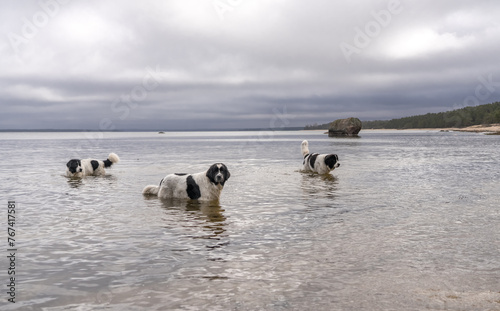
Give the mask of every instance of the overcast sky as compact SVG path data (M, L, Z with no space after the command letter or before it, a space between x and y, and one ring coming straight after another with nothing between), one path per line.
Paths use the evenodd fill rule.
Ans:
M456 109L500 100L500 2L492 0L346 1L324 0L221 0L117 1L42 0L38 1L3 1L0 20L2 34L0 44L0 129L197 129L276 128L328 122L351 116L365 120L384 119Z

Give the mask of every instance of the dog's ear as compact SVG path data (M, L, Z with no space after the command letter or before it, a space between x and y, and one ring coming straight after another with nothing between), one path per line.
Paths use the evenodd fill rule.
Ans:
M220 170L222 171L224 176L224 180L228 180L229 179L231 175L229 171L226 166L227 165L222 164L222 166Z
M325 157L325 163L331 170L334 166L338 161L338 156L335 154L330 154Z
M68 161L66 166L68 167L66 168L70 168L70 164L72 161L71 159L70 161Z
M215 176L217 173L218 169L217 164L213 164L207 171L206 173L206 177L213 183L215 183Z

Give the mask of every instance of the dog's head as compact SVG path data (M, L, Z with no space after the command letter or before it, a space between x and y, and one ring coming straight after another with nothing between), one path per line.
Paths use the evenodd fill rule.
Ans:
M332 170L340 166L339 160L337 155L335 154L328 154L325 158L325 164Z
M214 163L208 170L206 174L207 178L214 184L216 185L220 184L220 185L224 186L225 182L229 179L230 175L230 173L227 168L223 163Z
M70 173L71 172L73 174L82 172L81 161L77 159L72 159L67 163L67 167Z

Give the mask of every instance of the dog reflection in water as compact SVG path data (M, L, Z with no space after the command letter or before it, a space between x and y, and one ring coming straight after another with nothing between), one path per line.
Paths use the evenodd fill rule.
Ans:
M203 233L199 236L194 235L193 238L198 238L217 239L226 231L225 226L226 217L224 215L224 211L218 200L208 201L188 200L172 198L158 200L157 198L150 196L144 196L144 199L155 205L159 202L162 209L165 209L166 216L161 218L173 226L178 226L192 228L199 226L202 228Z

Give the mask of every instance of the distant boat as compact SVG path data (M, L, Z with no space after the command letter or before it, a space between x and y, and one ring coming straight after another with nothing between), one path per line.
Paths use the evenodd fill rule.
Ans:
M165 132L161 131L159 131L158 134L165 134Z

